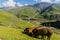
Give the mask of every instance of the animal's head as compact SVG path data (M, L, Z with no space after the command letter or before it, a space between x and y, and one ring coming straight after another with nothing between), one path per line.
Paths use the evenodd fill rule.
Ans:
M27 33L29 32L29 28L25 28L24 32Z

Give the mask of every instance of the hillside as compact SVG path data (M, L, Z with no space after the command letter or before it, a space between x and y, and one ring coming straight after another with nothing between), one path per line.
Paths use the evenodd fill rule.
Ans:
M42 40L40 39L31 37L27 35L22 33L24 31L21 29L9 28L2 26L0 26L0 39L3 40ZM53 36L52 34L51 40L59 40L60 38L60 34L53 33ZM56 29L56 31L57 31L57 30Z
M41 16L42 14L42 17L46 18L44 19L54 20L58 20L59 22L60 18L59 19L60 15L60 5L59 7L60 4L52 4L46 3L48 4L45 3L45 6L43 4L38 4L40 5L36 4L34 4L39 6L36 7L35 5L34 8L35 6L38 11ZM46 6L46 5L50 5L48 6ZM40 6L40 11L39 9ZM45 8L42 8L43 7Z
M40 23L42 23L43 22L44 23L45 22L45 23L50 21L51 22L52 21L53 22L53 21L59 20L59 17L60 17L60 9L59 9L60 7L58 5L54 4L49 6L50 3L49 4L46 3L48 6L43 8L41 5L45 4L45 3L41 4L41 5L39 4L38 6L37 4L35 4L36 7L34 7L34 5L33 6L24 6L24 7L19 7L20 8L10 9L6 11L6 10L0 10L0 38L1 40L42 40L37 38L33 38L33 37L31 37L23 33L24 29L33 25L33 24L39 24L40 25ZM60 40L60 29L53 29L53 34L51 38L51 40ZM40 6L42 7L41 9ZM43 13L41 13L42 11ZM37 6L36 6L37 5ZM40 5L40 6L39 5ZM38 7L39 6L39 7ZM55 23L54 23L55 24ZM47 24L48 25L48 24ZM39 37L40 37L40 36Z
M14 27L18 28L24 26L22 27L26 27L27 25L27 27L33 24L26 22L28 21L24 21L18 18L14 15L2 10L0 10L0 26L3 26Z
M37 19L37 20L42 18L43 19L54 20L58 20L59 22L60 18L59 19L60 15L60 5L59 7L60 4L54 4L43 2L39 3L33 5L30 5L26 6L13 9L8 10L8 12L14 14L19 18L26 19L24 20L33 19Z
M0 38L1 40L41 40L41 39L34 38L22 33L24 29L19 29L20 26L21 28L25 28L31 26L32 24L27 22L27 21L23 21L23 20L21 20L20 18L18 19L16 16L5 11L2 10L0 10ZM60 34L53 33L51 40L59 40L60 39ZM18 29L12 27L18 27ZM16 26L14 26L15 24ZM18 26L19 26L19 27ZM56 39L55 39L56 38Z
M37 20L37 24L39 22L40 24L39 20L46 20L42 18L37 11L38 10L34 10L36 9L30 6L24 6L26 7L21 7L14 9L8 10L9 13L13 14L19 18L20 18L29 22L30 22L36 23Z
M26 17L29 18L33 18L38 15L38 14L34 8L33 7L25 6L26 7L21 7L14 9L9 10L8 12L12 13L20 17L24 17L22 18Z
M44 17L49 17L49 19L52 19L59 20L60 11L58 7L57 6L59 5L52 5L50 8L45 11L42 15L46 16Z
M59 15L60 11L58 10L59 8L57 7L60 7L56 4L45 3L41 2L43 3L39 3L32 5L26 6L13 9L8 10L8 12L13 14L17 16L17 17L23 19L24 20L31 21L29 22L33 21L37 22L35 21L39 22L44 22L49 21L59 20L59 17L60 13ZM49 6L46 6L47 5ZM43 20L44 21L42 21L42 20Z

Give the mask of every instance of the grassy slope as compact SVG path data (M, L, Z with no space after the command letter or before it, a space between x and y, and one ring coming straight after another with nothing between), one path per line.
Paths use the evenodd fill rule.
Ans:
M40 16L36 9L32 7L27 6L25 7L21 7L14 9L8 10L8 12L16 15L16 13L19 13L21 19L22 17L23 19L26 18L22 16L21 18L21 15L25 15L29 17L27 18L36 18L38 22L39 19L40 23L45 22L51 21L52 20L48 20L44 19L41 15ZM39 22L36 23L37 25L38 23ZM32 22L34 23L36 22Z
M34 38L22 33L24 31L20 29L11 28L7 28L7 27L0 26L0 39L5 40L42 40L40 39ZM53 33L53 36L52 34L51 40L59 40L60 39L60 35Z
M19 13L21 15L19 16L24 15L25 15L29 17L30 18L34 18L37 14L38 16L38 14L34 8L32 7L27 6L25 7L21 7L14 9L9 10L8 12L15 14L15 15Z
M44 14L49 15L53 15L53 16L57 14L59 15L60 13L60 9L59 11L60 7L59 9L60 6L55 4L51 6L53 7L49 9L44 12L43 15L46 15Z
M0 39L5 40L39 40L41 39L37 39L29 36L22 33L23 30L21 29L9 28L8 26L10 25L14 25L25 28L25 27L29 27L31 24L32 26L32 24L22 20L17 18L18 17L14 16L13 15L8 13L4 11L0 11L0 22L4 23L4 25L8 25L6 26L0 26ZM60 38L60 34L57 34L53 33L51 40L59 40ZM14 26L9 26L12 27Z
M16 26L23 27L21 26L26 27L27 27L33 24L26 22L28 21L24 21L20 19L19 19L15 16L2 10L0 10L0 24L1 24L5 26L12 27L10 26L15 27Z
M16 15L16 13L19 13L21 19L22 18L26 18L22 16L21 18L21 15L29 16L27 17L31 18L37 18L37 20L42 20L40 21L45 20L45 21L47 20L43 18L45 17L43 17L45 15L47 15L49 17L51 15L55 16L57 13L59 16L60 12L60 11L56 10L60 8L57 8L57 6L59 5L53 5L51 10L50 8L43 13L39 15L38 11L36 10L38 7L37 8L29 7L30 6L22 7L18 8L9 10L8 12L12 13ZM47 21L51 21L53 20L49 20ZM48 12L48 10L49 10L49 11ZM41 15L42 15L44 15L42 16ZM47 19L48 19L48 18L47 17Z
M13 14L20 13L20 17L22 15L28 15L26 16L31 17L40 16L41 14L40 15L37 13L38 8L39 10L38 6L37 8L35 8L27 6L26 7L22 7L14 9L9 10L8 12L13 13ZM54 4L53 6L52 4L52 9L50 9L50 8L43 13L42 14L43 15L49 15L47 16L53 15L60 14L60 6L56 4ZM43 17L41 17L41 18L42 18ZM36 9L37 9L37 10L36 10Z

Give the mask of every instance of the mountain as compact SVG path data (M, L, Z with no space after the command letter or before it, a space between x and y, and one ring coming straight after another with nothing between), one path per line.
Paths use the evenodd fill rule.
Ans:
M28 19L31 19L34 20L32 22L35 21L35 23L38 23L35 21L37 19L38 22L41 23L41 22L46 22L47 20L45 20L49 18L50 20L47 21L50 21L51 19L50 19L50 16L53 17L52 20L53 18L58 18L60 16L59 14L60 14L60 9L59 8L60 8L59 5L54 4L45 8L43 13L41 13L41 10L39 9L40 7L37 6L37 7L34 7L34 5L31 6L18 7L18 8L14 8L14 9L8 9L6 8L7 10L2 10L2 9L0 9L0 40L42 40L38 38L35 38L27 35L28 35L23 33L24 29L31 26L31 25L34 25L30 22L30 20L29 21L23 20L22 19L25 19L28 18ZM60 39L60 29L52 28L53 32L52 36L51 36L51 40L59 40ZM57 16L55 16L57 14ZM39 10L38 9L39 9ZM52 15L52 16L51 15ZM59 15L59 16L58 16ZM57 16L58 16L58 17ZM36 25L36 24L35 25ZM40 24L39 24L40 25Z
M58 20L59 22L60 18L59 19L60 15L60 4L54 4L43 2L39 3L38 3L32 6L38 11L36 12L40 12L38 13L44 17L44 18L49 19Z
M60 9L59 11L60 7L59 9L60 6L58 4L54 4L52 5L47 8L46 9L44 13L42 15L46 18L56 20L60 21L58 20L60 20L59 16L60 18ZM41 12L40 11L40 13L41 13Z
M28 10L31 10L34 14L33 9L36 12L39 11L39 13L42 13L45 12L46 10L49 9L49 7L51 7L52 5L51 3L47 3L47 2L41 2L41 3L37 3L33 5L28 5L28 6L20 7L15 9L12 9L12 11L8 11L11 12L12 14L13 10L15 10L15 12L14 12L16 14L17 11L20 11L20 10L23 11L24 10L26 12L26 9L29 15L29 11ZM31 12L30 14L32 14ZM34 13L37 14L37 13ZM29 9L27 10L27 9ZM25 9L25 10L24 10ZM25 14L25 13L24 13Z
M42 2L40 3L34 4L33 6L40 9L42 11L46 8L50 6L51 4L52 6L52 4L44 2Z
M46 10L53 5L51 3L43 2L42 2L40 3L35 4L32 6L38 10L41 10L39 12L43 13L44 11L45 13L45 9Z
M33 19L38 21L39 20L43 19L44 20L58 20L59 22L60 18L59 19L60 15L60 5L59 7L60 4L54 4L43 2L39 3L33 5L30 5L22 7L15 8L13 9L7 10L8 12L13 14L17 16L19 18L23 18L21 19L28 20Z
M33 18L38 15L38 14L34 8L29 6L23 6L25 7L21 7L14 9L8 10L8 12L9 12L16 15L19 19L19 17L25 18L23 17L28 18Z

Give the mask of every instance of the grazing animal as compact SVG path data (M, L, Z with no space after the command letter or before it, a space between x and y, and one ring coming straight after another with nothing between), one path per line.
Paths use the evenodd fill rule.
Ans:
M47 39L50 40L52 34L52 30L50 28L46 27L42 27L40 28L36 28L32 31L34 35L34 37L36 37L37 38L40 34L42 39L43 37L43 40L45 36L46 37L47 35Z
M27 28L23 31L30 36L32 36L36 38L40 35L42 39L43 38L44 39L47 35L47 39L50 40L51 36L52 36L52 32L51 28L47 27L41 27L33 25L34 26L29 27L31 28Z
M39 26L32 25L34 26L32 26L29 28L25 28L24 32L29 35L32 36L34 35L32 31L38 27Z

